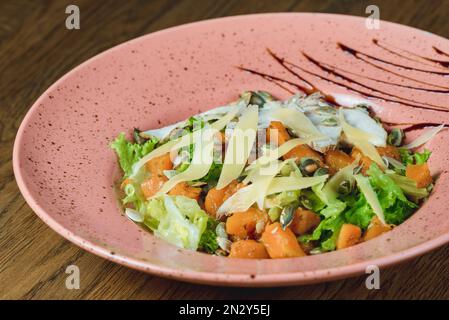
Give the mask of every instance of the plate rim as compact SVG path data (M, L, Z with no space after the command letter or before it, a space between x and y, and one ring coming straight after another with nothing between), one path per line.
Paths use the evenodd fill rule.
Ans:
M381 268L387 268L406 261L429 252L449 242L449 232L407 249L378 258L364 261L354 264L312 271L307 271L280 273L272 273L252 275L245 273L223 273L205 272L188 269L177 269L169 267L162 267L156 264L139 260L119 253L112 253L103 246L95 244L67 229L46 213L44 208L39 205L32 196L25 182L19 162L21 149L21 144L27 124L36 111L42 100L62 82L80 69L94 61L122 47L138 41L145 37L149 37L186 28L191 26L212 23L219 21L284 15L292 16L313 15L354 19L367 19L363 16L328 13L308 12L269 12L228 16L197 21L174 26L145 34L118 44L99 53L87 59L64 74L44 91L40 95L31 106L22 120L15 137L12 158L14 176L20 191L26 202L37 216L49 227L64 238L82 249L105 259L130 268L166 278L192 283L241 287L264 287L302 285L335 280L352 277L363 274L368 266L375 265ZM448 40L439 35L417 28L388 21L380 20L384 23L392 24L426 33L438 38ZM294 260L299 258L290 258Z

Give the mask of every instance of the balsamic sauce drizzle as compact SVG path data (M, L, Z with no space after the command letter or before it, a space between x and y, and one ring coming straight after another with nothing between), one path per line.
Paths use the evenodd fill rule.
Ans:
M373 67L383 71L403 78L417 83L427 85L444 89L449 89L449 86L444 86L420 80L421 79L416 79L412 77L408 76L402 74L376 64L367 59L363 58L363 56L358 56L360 55L354 54L354 55L349 52L345 52L353 57L353 58L363 62Z
M425 60L431 62L438 64L439 66L430 65L425 63L424 62L419 60L413 59L396 51L395 51L388 47L379 43L379 40L375 39L372 39L373 44L381 48L390 53L398 56L405 59L418 63L433 67L441 68L442 65L445 69L449 67L449 61L445 61L431 58L416 54L416 53L409 51L405 49L398 49L400 50L407 53L408 54ZM390 47L392 47L396 49L396 47L392 46Z
M421 91L436 93L449 93L449 86L448 88L444 90L440 89L428 89L409 85L405 85L389 81L379 79L372 77L367 76L359 73L349 71L331 64L326 63L318 61L314 59L309 55L302 51L302 55L307 58L305 59L312 60L313 60L323 66L325 66L334 70L339 70L343 72L363 78L373 81L386 84L388 85L400 87Z
M303 81L312 87L314 92L321 91L325 96L325 98L335 101L335 98L330 96L302 77L299 73L294 71L291 67L294 67L304 72L324 80L343 87L351 91L358 93L365 97L375 98L391 102L394 102L420 109L430 109L445 112L449 112L449 108L438 106L428 105L428 107L418 104L414 101L409 99L396 96L369 87L340 74L336 74L331 70L327 68L319 66L322 70L340 77L345 80L356 84L365 88L381 94L385 94L399 99L395 99L389 98L366 91L357 89L340 81L329 79L315 72L311 71L287 61L283 58L279 57L269 49L267 49L270 55L283 67L294 76ZM408 100L410 102L403 102Z
M423 69L412 67L397 63L382 59L366 53L357 50L338 42L337 45L340 49L354 56L361 55L369 58L376 61L386 64L405 69L415 71L439 75L449 75L449 72L438 71L434 71L426 69Z
M438 54L442 55L447 56L449 57L449 53L447 53L443 51L435 46L432 46L432 47Z
M309 56L303 53L307 60L315 65L322 70L326 72L349 82L357 85L372 91L389 96L394 98L399 99L406 101L410 103L417 103L416 101L396 95L377 89L372 88L358 81L348 77L341 73L333 70L325 66L316 60ZM424 104L429 106L436 110L447 109L446 107L442 106L434 105L426 103L419 103ZM371 93L363 93L367 96L375 97ZM388 99L391 101L395 102L404 103L401 101ZM421 107L414 104L413 105L409 104L411 106L417 107ZM383 97L382 99L386 100L387 98ZM362 92L357 90L356 91L360 93ZM352 90L356 90L353 88L351 87ZM299 68L298 66L294 65L294 66Z
M385 101L397 103L415 108L445 112L449 112L449 107L435 105L417 102L411 99L398 96L376 89L370 87L338 71L340 71L385 84L434 93L449 94L449 87L439 85L426 82L406 76L375 64L364 57L390 65L406 69L429 73L442 76L449 75L449 72L440 72L415 68L395 63L364 53L338 42L337 45L341 50L359 60L379 69L411 81L433 87L441 88L447 90L428 89L407 85L403 85L362 75L325 63L319 61L301 50L301 54L311 63L323 71L345 81L378 93L382 95L375 94L355 88L350 85L336 80L330 79L316 72L311 71L301 66L288 61L286 59L275 54L271 49L267 48L269 55L281 66L301 82L299 83L288 80L266 73L261 72L244 66L238 66L239 69L261 77L283 88L291 93L291 90L282 85L282 83L287 84L299 90L308 95L319 92L323 95L325 100L335 105L337 104L335 97L322 91L313 83L302 75L297 70L342 87L359 94L367 98L373 98ZM399 123L383 122L387 125L404 126L403 130L406 132L417 130L429 126L438 126L442 123ZM449 61L440 60L428 58L403 49L404 52L438 64L442 67L449 68ZM398 55L414 62L419 62L397 52L387 48L391 53ZM434 46L432 48L439 54L444 55L449 57L449 54ZM386 49L377 39L373 39L372 42L382 48ZM386 95L390 97L382 96Z

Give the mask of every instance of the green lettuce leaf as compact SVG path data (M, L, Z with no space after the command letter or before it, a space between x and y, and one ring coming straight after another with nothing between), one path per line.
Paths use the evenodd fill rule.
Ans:
M419 200L427 197L429 194L428 190L425 188L418 188L417 185L416 181L413 180L405 176L400 175L393 172L388 172L387 175L403 190L404 194L405 194L415 200Z
M401 161L405 164L403 165L412 164L422 164L426 163L431 155L430 151L426 149L422 152L417 152L413 153L413 152L405 148L399 148L399 152L401 157Z
M410 216L417 207L417 205L407 199L402 190L389 176L381 171L376 164L372 164L367 172L370 178L370 182L377 195L385 216L385 222L396 225L401 223Z
M119 159L119 163L124 173L125 177L129 176L131 173L133 164L137 162L141 158L153 150L158 141L157 139L151 139L143 143L144 144L133 143L127 140L124 133L122 133L112 142L111 147L117 154Z
M338 236L340 229L344 222L344 217L342 214L346 207L345 203L341 201L337 200L329 203L327 207L321 210L320 214L325 217L320 223L311 235L306 235L299 238L300 242L320 241L321 249L323 251L331 251L335 249Z
M374 212L367 201L365 197L362 193L359 193L358 199L353 204L344 214L347 223L353 224L358 226L362 228L362 229L366 229L374 215Z
M199 246L201 237L207 228L209 217L199 206L197 201L183 196L171 196L165 195L158 198L151 199L147 205L144 217L144 224L149 227L153 231L155 235L179 247L188 249L197 250Z
M215 253L215 252L219 247L217 240L216 228L219 222L214 219L209 217L206 228L201 236L198 248L208 253Z

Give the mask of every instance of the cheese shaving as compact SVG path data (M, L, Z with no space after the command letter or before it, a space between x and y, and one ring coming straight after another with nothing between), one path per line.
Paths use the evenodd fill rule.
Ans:
M225 187L233 180L239 177L245 166L255 141L257 132L258 116L258 105L251 105L245 110L235 127L232 135L229 140L226 152L222 171L216 188L219 190Z
M155 196L156 197L168 192L177 184L181 182L197 180L203 177L208 173L213 161L213 150L214 142L213 137L217 132L217 130L209 128L205 128L194 132L194 138L195 148L193 153L192 160L186 171L180 173L172 177L166 182Z
M376 215L383 224L386 224L384 214L382 208L375 192L371 186L369 179L359 174L354 176L356 180L358 187L365 197L368 203L369 204Z
M409 149L417 148L418 147L424 144L430 140L445 127L444 126L442 123L442 125L429 129L416 139L410 143L402 147Z
M257 202L259 208L263 209L264 202L269 186L273 179L282 168L286 162L275 161L277 162L271 162L268 167L256 168L252 173L251 184L243 188L238 191L224 202L217 211L217 216L219 217L223 215L235 212L243 212L249 209L253 204Z
M319 176L315 177L299 177L293 174L293 175L286 177L277 177L273 179L268 188L267 195L269 195L286 191L291 191L305 189L324 182L328 179L328 175Z
M339 120L343 130L346 136L350 143L351 143L361 151L364 155L368 157L379 165L380 167L385 168L385 165L382 159L377 150L372 143L369 142L371 134L357 128L353 127L347 123L344 117L342 110L340 108L339 115Z
M310 119L301 112L297 110L288 108L280 108L274 110L271 114L271 119L277 120L281 122L286 126L295 131L296 134L301 136L308 137L313 137L317 139L328 139L328 137L320 132L314 125Z

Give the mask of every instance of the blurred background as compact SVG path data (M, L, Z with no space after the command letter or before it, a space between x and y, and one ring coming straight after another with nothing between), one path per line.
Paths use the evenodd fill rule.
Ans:
M218 288L187 284L158 278L122 267L83 251L62 238L45 225L28 207L17 188L12 171L12 148L16 132L27 110L46 88L67 72L85 60L120 43L145 34L184 23L224 16L268 12L320 12L367 16L366 7L373 4L379 6L381 19L416 27L449 38L449 0L386 0L382 1L338 0L69 0L0 0L0 298L35 298L158 299L219 299L223 298L286 299L306 298L311 299L354 298L449 298L449 267L446 259L449 255L449 245L426 255L382 272L382 290L366 290L364 277L310 286L285 288L251 289ZM66 278L65 269L71 263L90 273L83 275L80 290L66 290L64 283ZM74 4L80 9L80 30L66 29L66 7Z

